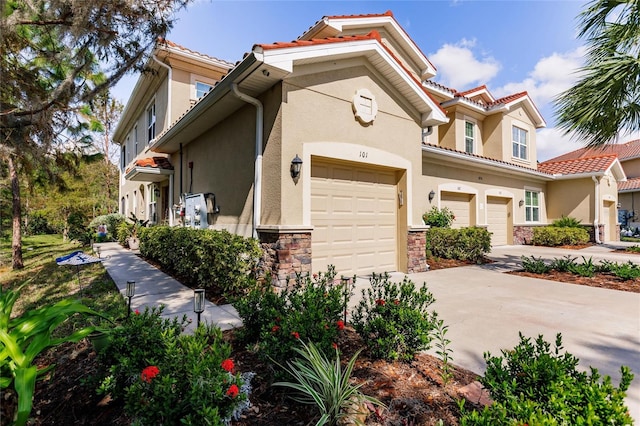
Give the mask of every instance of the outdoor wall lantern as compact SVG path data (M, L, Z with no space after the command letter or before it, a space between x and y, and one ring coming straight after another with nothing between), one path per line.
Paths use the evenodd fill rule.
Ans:
M429 202L433 202L431 201L433 200L435 196L435 192L432 190L431 190L428 195L428 198Z
M156 186L154 189L154 194L157 200L158 197L159 199L160 193L160 189Z
M294 179L298 178L300 174L301 168L303 162L301 158L296 154L296 156L292 159L290 169L291 177Z
M128 297L128 306L127 317L131 316L130 315L131 309L131 300L135 293L135 281L127 281L126 284L126 297Z
M200 288L194 290L194 311L197 315L197 327L201 326L200 325L201 319L201 315L204 310L205 298L205 289Z
M519 207L522 207L524 204L524 200L521 199L519 202Z

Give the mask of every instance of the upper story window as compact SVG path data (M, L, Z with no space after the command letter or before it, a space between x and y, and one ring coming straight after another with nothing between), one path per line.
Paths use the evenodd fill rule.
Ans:
M527 151L527 131L516 126L512 126L512 131L513 157L525 160L528 158Z
M465 152L470 153L474 153L475 139L475 124L470 121L465 121Z
M540 208L539 205L539 198L540 193L536 191L528 191L528 189L525 193L525 222L537 222L540 220L539 213Z
M208 84L200 82L196 82L195 85L196 99L199 99L207 93L212 89L212 86Z
M139 151L138 148L138 129L137 125L135 125L133 130L134 146L134 155L137 155Z
M147 110L147 117L148 133L147 144L154 139L156 135L156 108L155 103L152 103L150 107Z
M121 169L124 170L126 166L127 162L126 154L127 154L126 148L126 144L121 147ZM127 144L128 142L128 137L127 139Z

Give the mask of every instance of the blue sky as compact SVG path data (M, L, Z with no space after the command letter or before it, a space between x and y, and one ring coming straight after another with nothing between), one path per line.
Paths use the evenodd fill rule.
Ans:
M420 1L232 1L198 0L179 14L177 23L167 38L190 49L235 63L255 44L294 40L323 16L332 15L382 13L391 9L395 18L439 71L435 81L460 91L486 84L493 95L498 97L527 90L547 122L547 128L538 131L538 154L541 161L580 147L580 143L563 136L554 126L555 122L551 101L557 94L571 86L575 80L574 71L583 63L582 41L577 39L577 17L586 2L565 0L551 1L424 0ZM138 76L127 76L112 92L125 104Z

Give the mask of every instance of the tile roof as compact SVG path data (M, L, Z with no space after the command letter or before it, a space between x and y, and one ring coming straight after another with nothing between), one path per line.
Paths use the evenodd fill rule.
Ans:
M325 18L330 19L344 19L353 18L355 19L359 18L363 18L380 17L389 16L394 17L394 16L391 10L387 10L387 11L381 14L365 14L343 15L338 15L328 16Z
M320 39L302 40L296 40L289 42L277 42L269 44L259 44L253 45L260 47L265 50L293 47L298 47L318 45L334 43L367 40L378 40L382 45L380 34L374 30L366 34L349 36L329 37Z
M477 87L461 92L456 92L455 96L458 97L466 97L466 95L473 93L478 92L482 90L487 90L488 92L488 89L486 85L482 85L482 86Z
M528 91L523 91L525 92L521 92L513 94L497 99L493 102L488 104L489 107L496 106L494 105L506 104L514 101L523 97L528 96Z
M458 154L460 154L474 158L480 159L493 162L497 165L506 165L522 169L524 171L535 172L539 172L545 174L549 174L549 173L538 169L538 170L518 164L496 159L466 152L464 151L459 151L454 149L433 144L428 143L424 145L444 151L452 152Z
M205 54L192 50L181 45L161 37L158 37L158 44L163 44L201 57L220 62L226 64L230 67L234 67L234 64L225 60L221 59Z
M134 167L144 167L162 169L169 170L173 170L174 168L168 159L169 158L157 156L153 157L142 158L135 161Z
M609 169L612 164L616 159L616 155L602 155L591 157L574 159L559 161L548 161L538 164L538 170L551 174L556 175L589 174L590 173L602 173Z
M618 191L623 191L640 190L640 177L635 177L637 178L628 178L626 181L622 182L618 182Z
M596 155L615 154L622 161L629 159L640 157L640 139L639 139L620 144L608 144L600 148L581 148L561 155L551 159L548 161L559 161L580 158L590 157Z

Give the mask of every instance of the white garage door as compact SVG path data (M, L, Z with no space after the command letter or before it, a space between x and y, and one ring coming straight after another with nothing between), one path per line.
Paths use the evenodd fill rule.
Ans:
M470 226L470 195L466 194L447 192L441 192L441 208L447 207L454 213L455 219L452 223L452 228L461 228Z
M327 265L334 264L338 275L369 274L373 272L397 271L396 256L397 244L396 227L397 197L395 173L391 171L367 168L350 164L333 164L318 160L313 160L311 174L311 220L314 227L312 238L312 268L313 272L326 271Z
M493 246L500 245L505 245L509 244L509 235L510 231L509 220L509 212L508 207L509 199L500 197L487 197L487 219L488 231L492 233L491 242Z

